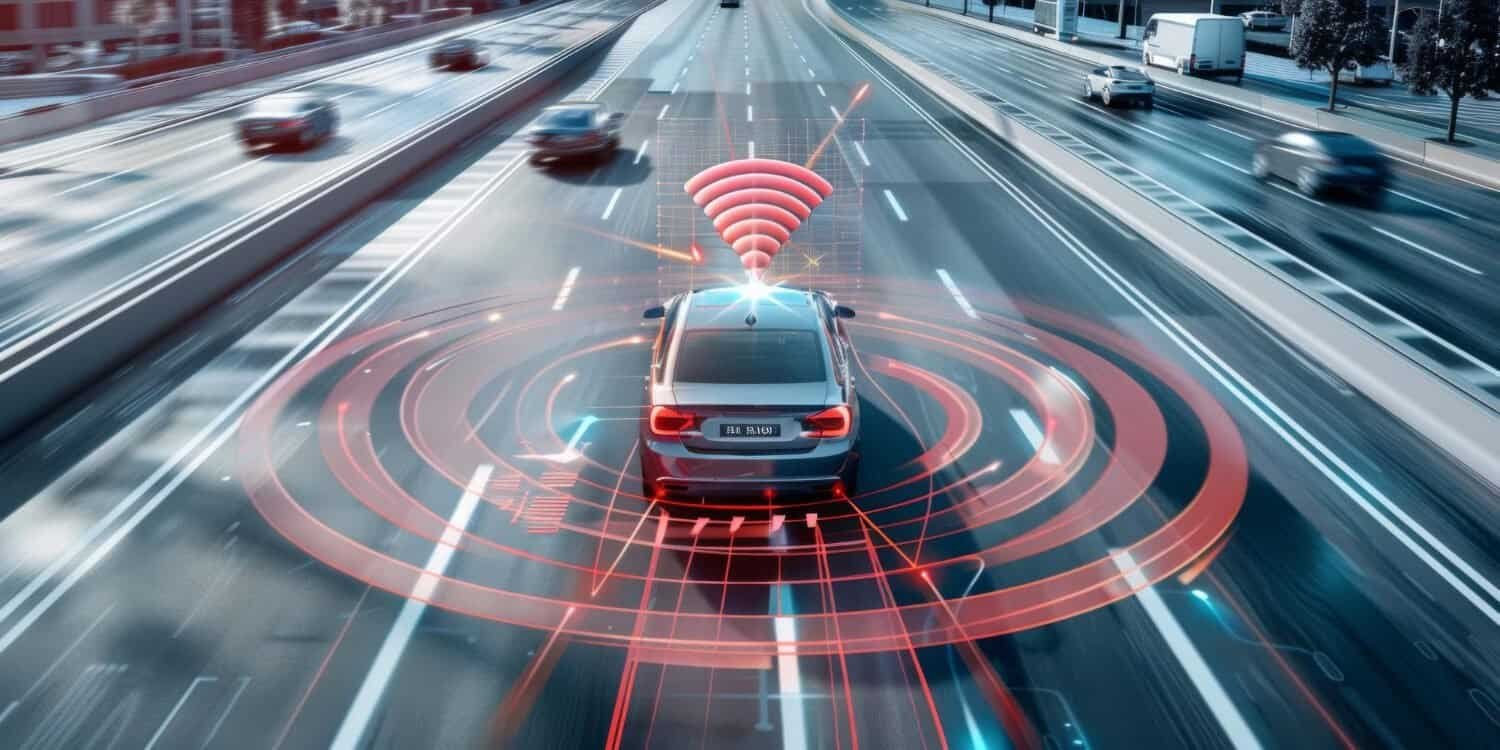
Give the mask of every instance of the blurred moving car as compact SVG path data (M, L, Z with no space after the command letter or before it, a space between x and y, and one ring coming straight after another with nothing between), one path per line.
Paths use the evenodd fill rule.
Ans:
M1253 158L1252 173L1259 179L1280 178L1294 182L1302 194L1314 197L1335 189L1351 190L1371 199L1378 199L1389 179L1389 171L1386 160L1374 144L1360 137L1344 132L1299 130L1289 132L1258 145Z
M1339 74L1340 81L1361 85L1391 85L1394 79L1394 70L1388 61L1383 58L1368 65L1361 65L1351 60Z
M608 112L597 102L564 102L546 108L527 132L527 140L533 149L531 161L534 165L547 161L586 156L610 156L620 146L620 133L624 117L623 113Z
M1154 81L1140 69L1120 65L1095 68L1086 75L1085 86L1085 98L1092 100L1098 97L1107 108L1121 102L1128 105L1135 104L1147 107L1154 107Z
M1283 31L1287 29L1290 19L1285 15L1272 11L1258 10L1239 14L1240 19L1245 29L1255 31Z
M719 7L740 7L740 0L719 0Z
M475 70L483 67L489 63L490 57L480 41L470 38L457 38L443 41L432 50L428 59L432 68Z
M250 150L267 145L307 148L336 134L339 115L333 102L310 94L287 93L265 96L253 102L234 124L242 144Z
M754 284L698 290L672 297L665 305L646 310L644 318L661 320L646 386L648 415L641 427L640 467L644 493L647 497L736 495L765 500L778 495L831 492L835 497L854 493L858 466L859 410L850 370L853 351L842 321L854 317L854 310L837 304L822 292Z

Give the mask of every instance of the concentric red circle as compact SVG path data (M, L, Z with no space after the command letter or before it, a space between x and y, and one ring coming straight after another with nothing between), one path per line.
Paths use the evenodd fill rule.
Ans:
M1234 520L1246 493L1247 463L1239 433L1222 407L1192 378L1133 339L1046 307L1006 300L1010 315L932 311L931 290L915 283L863 283L859 318L849 322L861 391L897 448L854 498L734 503L654 500L641 495L633 467L646 361L654 331L641 326L636 300L609 301L612 289L578 290L572 307L557 312L549 302L477 302L385 325L337 342L282 377L244 416L240 447L246 490L270 525L307 554L365 583L455 612L688 659L760 658L777 653L773 617L793 617L800 654L865 652L954 642L1032 628L1105 606L1188 565L1209 550ZM370 529L382 527L454 547L471 564L442 576L376 548ZM1145 502L1173 449L1202 457L1196 490L1169 509ZM481 465L493 467L481 523L450 527L452 505ZM316 441L295 441L294 412L310 402L319 410ZM699 588L766 603L762 614L723 610L726 596L683 596ZM777 611L777 586L804 593L816 605L795 614ZM980 589L948 590L954 570L969 578L980 565L996 575ZM1033 445L1016 444L1017 423L1034 424Z

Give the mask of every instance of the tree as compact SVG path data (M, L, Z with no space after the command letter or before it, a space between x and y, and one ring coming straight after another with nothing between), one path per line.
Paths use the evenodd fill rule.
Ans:
M994 21L994 10L1001 0L982 0L986 6L988 6L988 19L992 24Z
M1303 69L1319 69L1327 71L1331 76L1328 105L1329 111L1335 111L1340 72L1353 63L1368 65L1378 59L1382 30L1371 20L1366 0L1302 0L1290 40L1289 52L1296 64Z
M1410 90L1418 95L1432 95L1440 90L1451 99L1446 140L1454 142L1460 102L1466 95L1484 99L1491 90L1500 91L1500 22L1496 0L1445 0L1439 14L1424 13L1414 26L1410 37L1408 53L1401 69Z

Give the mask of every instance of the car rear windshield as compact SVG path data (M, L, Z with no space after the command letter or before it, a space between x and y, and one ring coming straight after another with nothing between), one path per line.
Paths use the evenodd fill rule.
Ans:
M685 331L676 355L674 380L686 383L741 384L771 384L817 382L826 381L826 370L816 331L806 330L705 330Z
M1118 80L1131 81L1144 81L1149 80L1147 76L1137 71L1128 70L1114 70L1113 77Z
M1327 152L1335 156L1374 156L1379 154L1378 150L1372 144L1357 136L1345 133L1322 132L1313 134L1313 138Z
M551 128L588 128L591 124L593 111L589 109L558 109L544 112L539 121L540 126Z
M251 114L270 116L284 116L296 114L308 104L308 100L302 98L286 97L265 97L254 102L250 109Z

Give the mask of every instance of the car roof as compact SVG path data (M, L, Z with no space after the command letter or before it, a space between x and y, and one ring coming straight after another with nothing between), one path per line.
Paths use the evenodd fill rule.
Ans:
M747 316L754 314L756 319L755 329L790 329L817 330L822 323L821 313L813 301L813 294L808 291L769 286L762 294L747 294L745 287L734 286L697 290L687 297L688 306L683 323L687 329L745 329Z
M1157 13L1150 17L1154 20L1161 20L1176 23L1194 23L1200 20L1233 20L1233 17L1207 13Z
M597 109L601 106L599 102L585 101L565 101L546 107L543 111L560 111L584 109Z

